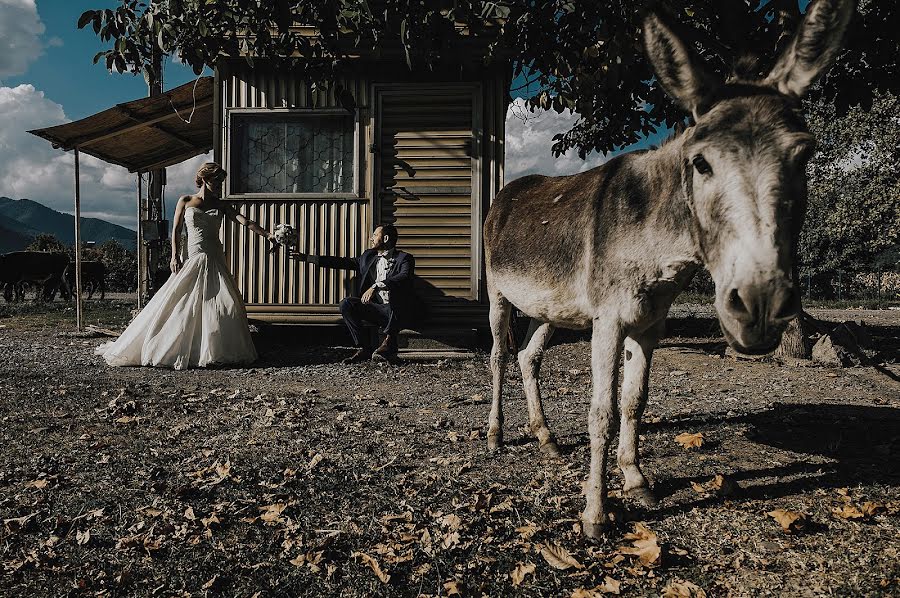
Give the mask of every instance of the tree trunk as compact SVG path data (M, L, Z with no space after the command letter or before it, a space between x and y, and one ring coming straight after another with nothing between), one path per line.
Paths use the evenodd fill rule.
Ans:
M812 317L804 311L801 311L799 315L793 320L789 324L782 337L781 342L775 351L774 356L779 359L791 358L794 359L811 359L812 344L809 336L816 330Z

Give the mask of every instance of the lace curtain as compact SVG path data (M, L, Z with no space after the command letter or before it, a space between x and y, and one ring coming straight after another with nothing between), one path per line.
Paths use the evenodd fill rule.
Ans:
M232 135L235 157L233 161L232 188L233 193L349 193L353 191L353 171L354 121L349 115L243 115L233 119L234 130Z

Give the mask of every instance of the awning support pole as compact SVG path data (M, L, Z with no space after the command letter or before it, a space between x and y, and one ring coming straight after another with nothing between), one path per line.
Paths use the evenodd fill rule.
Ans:
M82 256L80 218L80 176L79 151L77 147L74 149L75 165L75 260L76 264L75 277L76 319L77 330L82 332L83 328L82 285Z
M143 218L142 209L142 175L139 171L137 174L137 243L136 247L137 267L137 286L136 290L137 298L137 309L142 309L143 293L143 282L142 278L143 268L143 253L142 222Z

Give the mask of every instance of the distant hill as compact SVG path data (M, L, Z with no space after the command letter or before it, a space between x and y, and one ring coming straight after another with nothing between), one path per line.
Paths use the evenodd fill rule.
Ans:
M29 244L37 233L33 234L23 229L24 227L19 223L0 215L0 253L15 251L22 249Z
M37 202L27 199L16 200L0 196L0 251L5 252L23 249L36 236L41 233L51 234L67 245L74 245L74 216L56 211ZM100 244L113 238L133 251L136 245L135 232L124 227L97 218L81 218L81 236L86 241L93 241Z

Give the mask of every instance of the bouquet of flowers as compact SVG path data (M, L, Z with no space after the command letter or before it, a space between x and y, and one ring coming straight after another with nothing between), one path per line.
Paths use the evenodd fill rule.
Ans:
M299 242L299 234L293 227L287 224L278 224L274 231L274 239L276 243L271 250L272 254L280 245L289 249L298 247Z

